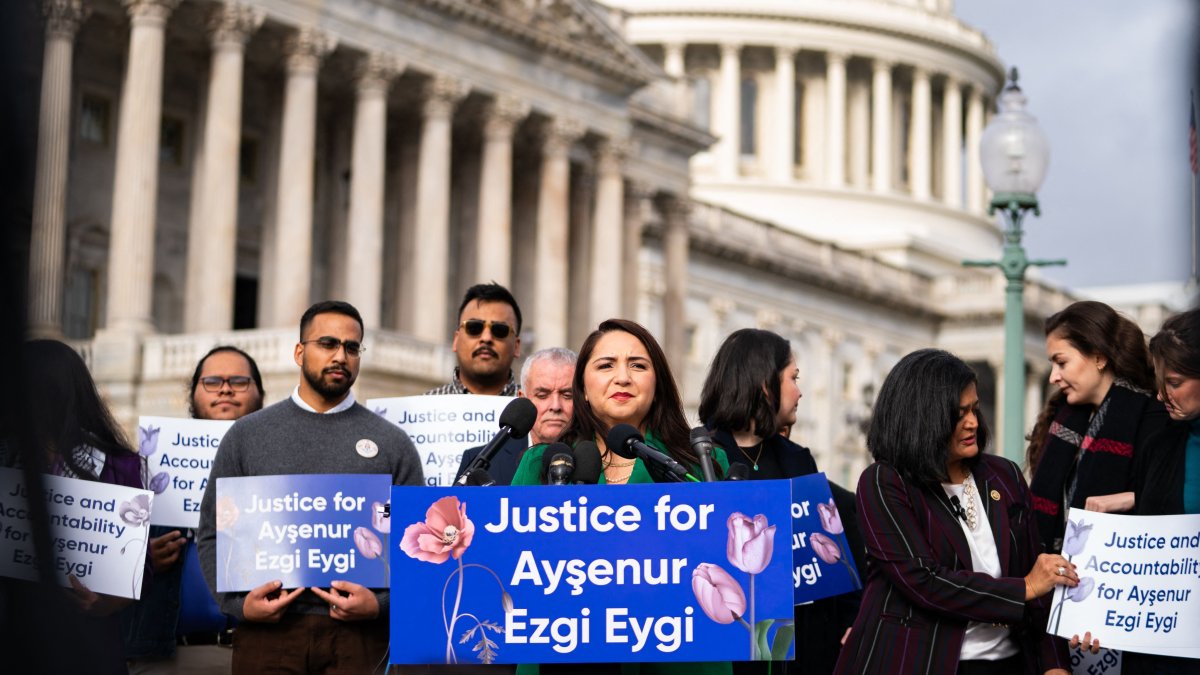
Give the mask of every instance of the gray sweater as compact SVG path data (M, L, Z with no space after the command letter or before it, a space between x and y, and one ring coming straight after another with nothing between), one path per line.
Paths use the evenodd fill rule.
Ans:
M206 581L224 612L241 620L245 593L217 594L216 589L216 541L215 518L216 484L217 478L274 475L315 474L390 474L395 485L424 485L424 480L419 455L404 431L359 404L339 413L319 414L303 410L289 398L238 420L225 435L217 452L202 501L197 546ZM312 614L328 614L329 606L313 593L305 592L290 605L288 611ZM360 439L370 439L379 447L379 453L371 458L362 457L355 447ZM388 590L376 590L381 620L388 618Z

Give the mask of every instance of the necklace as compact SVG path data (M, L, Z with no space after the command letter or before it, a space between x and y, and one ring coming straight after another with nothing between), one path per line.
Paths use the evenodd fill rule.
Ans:
M757 453L752 461L754 471L759 471L759 462L764 451L763 445L763 441L761 441L752 448L738 448L749 460L750 458L749 450L757 449Z
M963 484L963 499L967 523L970 530L974 531L977 525L976 496L976 488L972 477L969 472Z

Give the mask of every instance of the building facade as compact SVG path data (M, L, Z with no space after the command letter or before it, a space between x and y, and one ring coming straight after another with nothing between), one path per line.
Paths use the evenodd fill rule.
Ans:
M1000 401L1004 281L997 272L964 269L963 258L997 258L1001 242L979 169L978 140L1004 75L992 44L955 18L950 0L615 0L608 6L582 0L42 0L46 20L30 273L31 333L70 339L85 355L119 417L184 413L184 383L199 356L216 343L238 343L260 360L270 400L286 397L296 380L292 354L298 317L312 301L338 296L360 307L369 332L359 396L404 395L446 380L453 366L448 345L461 292L475 282L493 280L511 287L524 308L526 351L555 344L576 347L599 320L622 314L647 324L667 347L688 406L694 409L709 361L728 332L749 325L776 330L795 345L804 396L793 438L811 447L829 476L851 486L868 459L861 438L875 390L892 364L911 349L934 345L952 349L979 368L985 401ZM1072 301L1071 295L1034 281L1027 290L1028 420L1040 404L1046 372L1039 319Z

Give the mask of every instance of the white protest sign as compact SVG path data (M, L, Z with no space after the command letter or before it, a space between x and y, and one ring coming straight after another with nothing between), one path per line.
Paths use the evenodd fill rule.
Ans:
M199 526L199 509L217 449L223 436L234 423L230 420L205 420L144 416L139 418L138 427L139 452L146 460L150 475L149 488L157 495L151 519L151 524L195 529Z
M504 408L512 401L512 397L468 395L439 395L388 398L367 400L366 407L402 428L414 443L421 457L427 486L448 486L453 484L464 450L487 444L499 430L499 419Z
M42 483L49 516L54 576L63 586L70 586L68 575L72 575L93 592L134 599L140 598L153 495L150 491L85 480L43 475ZM28 490L21 470L0 467L0 551L0 576L31 580L38 578L28 503Z
M1049 624L1049 631L1066 638L1088 631L1105 647L1128 651L1200 658L1200 646L1195 639L1200 627L1200 515L1138 516L1107 514L1071 509L1064 538L1063 554L1076 565L1081 583L1075 588L1058 587L1053 598Z
M1078 647L1070 651L1071 671L1074 675L1121 675L1121 651L1102 648L1096 654Z

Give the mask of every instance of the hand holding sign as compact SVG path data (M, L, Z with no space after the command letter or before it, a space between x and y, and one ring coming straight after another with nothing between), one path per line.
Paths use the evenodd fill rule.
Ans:
M375 619L378 615L380 608L375 594L364 586L350 582L336 580L331 582L331 588L329 592L315 586L309 589L330 605L330 618L345 621L355 621Z
M282 582L277 580L266 583L251 590L247 595L243 603L243 616L248 621L271 623L278 622L288 607L306 588L301 587L289 592L281 590Z

